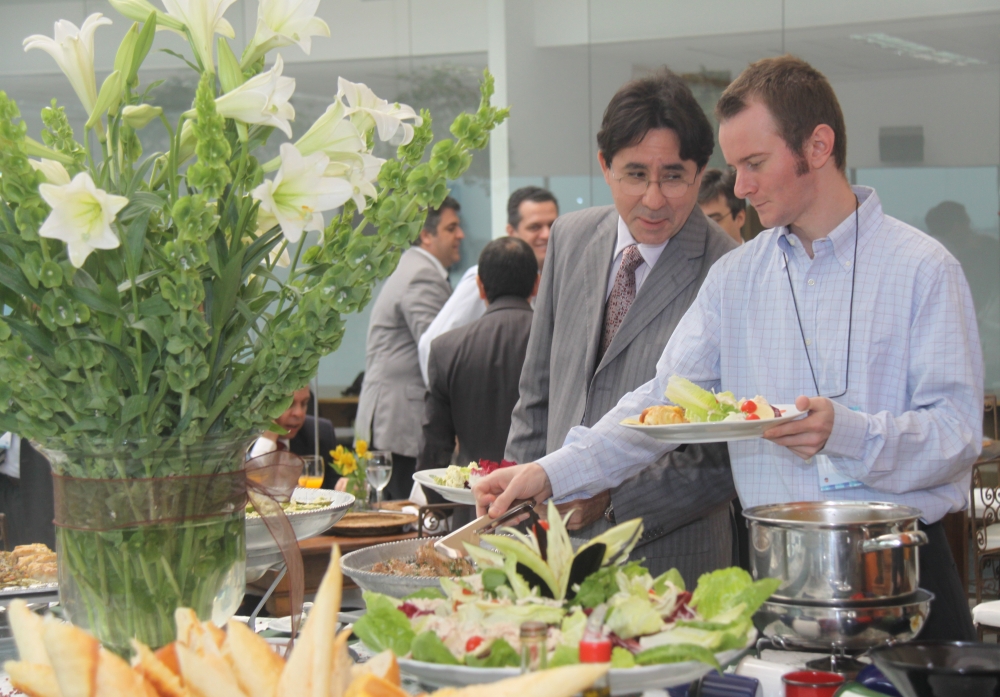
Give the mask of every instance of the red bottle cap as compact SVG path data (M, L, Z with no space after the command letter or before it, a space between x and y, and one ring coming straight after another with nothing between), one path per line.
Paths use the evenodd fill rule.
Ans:
M581 663L607 663L611 662L612 648L611 640L604 638L603 639L591 640L586 639L581 641L579 645L579 659Z

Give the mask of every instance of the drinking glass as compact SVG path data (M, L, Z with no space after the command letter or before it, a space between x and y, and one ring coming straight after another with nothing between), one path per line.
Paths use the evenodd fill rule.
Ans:
M321 488L324 480L324 474L325 462L321 456L314 455L301 456L303 461L303 471L299 478L299 486L307 488Z
M376 508L380 510L382 503L382 495L383 489L387 486L392 474L392 456L391 452L383 451L369 451L367 458L368 459L366 473L368 483L376 490Z

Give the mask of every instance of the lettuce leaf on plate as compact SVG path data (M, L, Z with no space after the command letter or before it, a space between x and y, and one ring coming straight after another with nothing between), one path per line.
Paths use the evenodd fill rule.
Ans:
M430 631L424 631L415 637L411 645L411 653L414 660L447 665L460 665L459 661L443 643L438 635Z
M354 625L353 631L367 646L377 653L390 648L396 656L404 656L410 651L415 635L411 627L410 621L404 613L397 609L395 600L384 595L367 591L363 595L367 610Z
M635 657L635 663L642 666L689 661L699 661L707 664L721 672L721 668L713 653L707 649L696 645L680 644L669 644L660 646L640 652Z
M520 667L520 656L506 640L502 638L498 638L491 644L489 653L483 657L477 657L472 654L465 655L465 665L473 667L484 667L488 668L501 667Z

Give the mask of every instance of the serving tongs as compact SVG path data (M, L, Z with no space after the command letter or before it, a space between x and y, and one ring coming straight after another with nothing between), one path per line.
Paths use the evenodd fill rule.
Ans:
M524 517L534 526L541 520L535 509L538 504L531 500L517 502L506 512L495 519L490 518L488 513L441 538L434 544L435 551L451 559L457 559L467 556L467 552L464 546L466 542L477 547L480 542L480 535L495 533L499 528L513 522L520 522Z

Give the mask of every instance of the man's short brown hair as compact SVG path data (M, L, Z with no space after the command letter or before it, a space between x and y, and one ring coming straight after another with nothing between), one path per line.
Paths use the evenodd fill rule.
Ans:
M777 126L779 134L791 150L800 157L798 173L803 176L808 170L803 151L804 144L819 124L828 125L834 132L833 158L839 170L843 172L846 167L846 129L842 111L835 94L825 76L803 60L791 55L761 59L747 67L726 89L716 105L716 118L721 122L736 116L749 106L750 101L760 101L769 111Z

